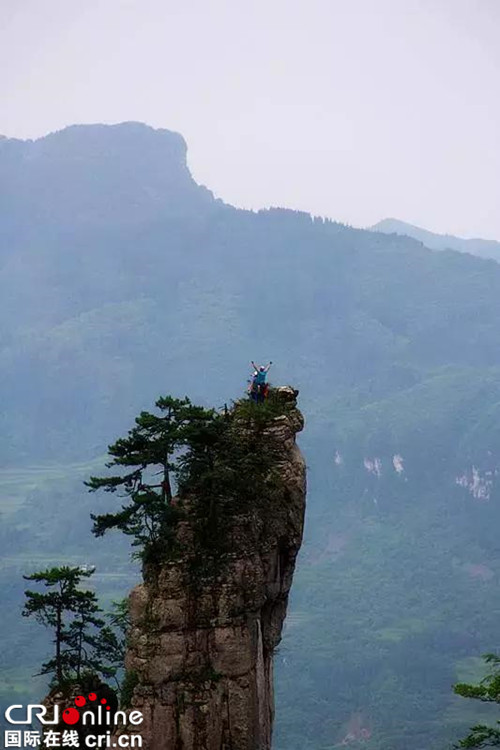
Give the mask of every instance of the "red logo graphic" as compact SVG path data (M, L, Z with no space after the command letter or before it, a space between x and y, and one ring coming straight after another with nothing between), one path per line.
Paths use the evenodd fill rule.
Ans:
M80 718L80 713L75 707L69 707L64 710L62 714L62 718L65 723L69 725L72 725L78 722ZM80 708L84 706L87 702L85 697L79 694L74 701L75 705ZM92 692L88 694L88 700L94 703L97 699L97 694ZM106 699L102 698L100 702L103 706L107 703ZM110 711L110 706L106 704L106 710Z

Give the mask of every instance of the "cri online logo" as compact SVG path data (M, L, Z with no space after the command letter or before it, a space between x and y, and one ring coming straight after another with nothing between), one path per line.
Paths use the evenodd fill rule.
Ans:
M69 707L62 711L62 719L67 725L72 725L79 721L80 717L80 713L77 708ZM79 695L75 698L74 702L77 707L81 708L86 705L87 701L84 696ZM97 699L97 694L93 692L88 694L88 701L96 703ZM111 706L107 705L107 702L104 698L100 700L100 704L105 705L107 711L109 711Z
M5 714L6 721L13 725L26 724L31 724L36 717L42 725L58 725L60 720L69 725L74 725L81 719L84 725L88 723L92 725L96 723L109 725L121 723L125 725L129 722L134 725L141 723L143 718L140 711L132 711L128 716L122 711L116 711L112 717L110 713L110 708L105 698L98 700L97 693L91 692L86 699L83 695L79 695L73 700L76 707L72 706L65 708L60 714L60 708L56 703L53 707L53 720L46 717L49 707L38 704L29 704L26 708L24 718L15 718L12 713L24 710L22 705L13 705L6 709ZM87 705L94 710L80 711Z

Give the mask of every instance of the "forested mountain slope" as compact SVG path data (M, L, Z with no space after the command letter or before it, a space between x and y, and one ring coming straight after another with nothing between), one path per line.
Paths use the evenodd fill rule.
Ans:
M359 230L290 210L243 211L224 204L192 179L186 165L186 147L180 135L129 122L118 126L76 126L34 142L0 139L0 359L3 376L0 405L4 563L0 577L1 595L13 605L2 632L2 670L10 677L1 700L8 701L13 688L25 696L43 644L17 616L22 589L21 573L46 557L96 562L108 597L129 587L131 573L123 570L124 546L91 540L87 513L99 500L82 492L81 479L106 448L161 393L188 394L197 402L219 405L244 389L250 358L275 361L273 379L298 386L308 425L302 444L309 464L309 506L305 547L298 565L287 632L278 661L276 748L331 748L351 733L353 746L382 750L429 750L457 737L470 718L451 693L451 684L476 666L475 657L495 647L500 613L494 597L500 571L500 551L493 531L500 518L497 474L500 469L497 420L500 410L500 265L454 251L433 252L409 237Z

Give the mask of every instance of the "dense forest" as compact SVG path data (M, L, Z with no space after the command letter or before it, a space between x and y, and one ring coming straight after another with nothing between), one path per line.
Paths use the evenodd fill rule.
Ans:
M108 444L160 393L190 394L196 403L221 406L242 395L252 359L274 361L272 380L297 386L308 425L301 444L310 468L306 539L296 573L285 637L277 657L276 750L331 749L343 741L370 750L435 750L448 747L488 710L452 693L453 683L477 680L483 672L482 653L497 650L500 606L495 597L500 565L496 528L499 520L500 310L500 267L496 262L449 250L434 252L409 237L364 231L290 210L242 211L225 204L192 180L186 165L186 146L179 135L132 123L116 126L76 126L34 142L0 139L0 358L3 376L0 411L2 547L0 594L5 605L0 636L1 704L40 696L44 678L32 678L47 646L47 636L21 617L24 572L62 563L97 565L94 579L104 605L124 595L138 575L118 534L92 540L90 513L97 509L82 482L102 465Z

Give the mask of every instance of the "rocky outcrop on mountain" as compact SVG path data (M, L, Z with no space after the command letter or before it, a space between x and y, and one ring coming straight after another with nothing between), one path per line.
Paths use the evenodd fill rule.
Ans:
M52 227L70 236L83 229L87 233L96 228L108 232L111 224L125 228L164 221L173 217L201 216L215 204L211 191L195 183L189 171L186 159L187 147L183 137L178 133L164 129L155 130L141 123L129 122L111 126L101 125L75 125L36 140L1 139L0 144L0 224L4 230L12 227L14 237L20 234L25 244L29 227L22 227L27 223L33 226L36 234ZM30 211L30 222L25 222L25 210Z
M280 640L297 554L301 546L305 505L305 464L294 438L303 427L303 418L296 406L297 390L281 388L278 393L285 406L283 415L272 418L263 428L263 437L272 449L272 472L280 480L268 497L256 497L253 506L241 508L235 497L234 509L219 532L220 538L207 541L207 550L197 548L196 521L188 505L185 517L175 530L180 555L145 573L145 582L132 591L130 601L132 626L126 662L129 678L136 682L131 703L144 717L140 730L146 750L268 750L271 745L273 717L273 653ZM215 567L199 565L200 559L213 560L213 543L219 543L224 550Z

